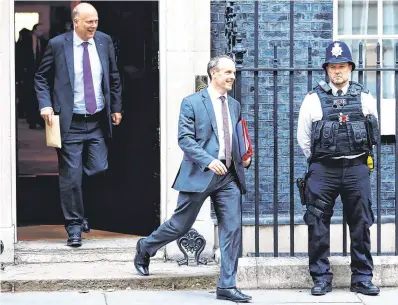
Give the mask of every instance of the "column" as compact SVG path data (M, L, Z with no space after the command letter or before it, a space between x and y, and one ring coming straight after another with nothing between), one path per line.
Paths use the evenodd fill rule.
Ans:
M16 176L15 125L15 102L14 47L15 43L14 36L14 12L13 1L4 0L0 0L0 39L3 43L0 44L0 90L2 98L0 117L0 215L0 238L4 245L4 251L0 258L0 262L14 262L14 247L16 232L15 230L16 226Z
M195 92L195 75L206 75L207 64L210 58L210 1L163 0L159 2L160 65L161 149L161 222L165 221L173 214L177 201L178 192L171 188L180 165L183 154L177 142L179 112L182 98ZM207 244L202 256L211 256L214 246L214 225L210 217L210 204L209 199L204 205L193 227L205 237ZM168 258L182 255L175 241L166 247L166 253Z

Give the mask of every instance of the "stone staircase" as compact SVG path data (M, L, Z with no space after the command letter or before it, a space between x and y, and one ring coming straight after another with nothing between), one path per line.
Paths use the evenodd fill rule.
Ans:
M74 249L65 246L64 241L30 241L20 242L16 245L15 258L15 264L8 265L0 272L1 286L1 291L48 291L77 290L83 292L91 290L115 290L128 289L137 290L141 289L148 290L206 289L214 290L217 285L219 274L219 251L216 251L215 262L211 262L207 265L198 265L180 266L174 261L165 261L165 252L161 249L151 260L149 277L144 277L137 274L133 264L137 239L129 238L116 238L112 239L84 240L83 247ZM237 286L244 289L251 289L310 288L312 282L308 272L308 257L244 257L239 260L237 279ZM384 287L398 287L398 256L374 256L374 275L373 280L375 284ZM333 287L349 287L350 281L350 257L330 257L331 265L334 274Z
M162 249L152 258L150 268L151 276L143 277L137 274L133 264L137 239L133 238L117 238L113 239L84 240L82 248L71 248L66 246L63 241L22 241L17 243L15 251L15 264L6 266L0 273L1 281L1 291L49 291L72 290L85 291L101 289L107 290L134 289L170 290L181 289L215 289L218 280L219 268L215 262L210 262L207 266L200 265L179 266L175 261L165 261L165 254Z

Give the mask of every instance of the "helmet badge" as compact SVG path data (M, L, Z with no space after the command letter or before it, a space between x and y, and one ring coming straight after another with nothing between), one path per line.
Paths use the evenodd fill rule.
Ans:
M331 51L333 56L337 57L342 55L343 51L339 43L337 41L334 45L334 46Z

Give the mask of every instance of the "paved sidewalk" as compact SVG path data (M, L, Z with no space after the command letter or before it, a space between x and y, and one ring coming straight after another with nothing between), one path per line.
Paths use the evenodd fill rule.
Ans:
M233 304L232 302L216 300L214 291L140 291L127 290L123 291L92 291L70 292L36 292L14 293L4 293L0 294L0 305L39 305L46 304L69 305L144 305L142 304L154 305L158 304L165 305L176 305L180 304L199 305L212 305ZM262 290L244 291L253 296L252 304L273 305L287 305L297 304L301 305L316 304L352 305L356 304L375 305L393 305L397 304L398 294L398 288L383 288L379 296L373 297L352 293L345 289L336 289L332 292L322 297L315 297L310 295L309 290Z

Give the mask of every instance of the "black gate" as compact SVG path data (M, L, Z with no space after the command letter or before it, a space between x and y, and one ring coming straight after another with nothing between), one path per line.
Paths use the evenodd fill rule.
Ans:
M260 222L264 223L260 205L261 201L260 183L264 172L268 169L260 164L260 148L267 144L273 151L272 158L265 163L273 169L273 188L271 221L273 228L274 243L273 248L273 256L287 255L294 256L299 254L295 252L294 238L297 221L295 213L299 200L298 192L295 188L295 180L303 174L297 171L300 167L299 156L301 152L295 146L295 127L297 123L297 106L294 102L296 91L294 77L305 77L308 91L312 90L315 74L327 80L327 76L321 68L313 67L312 58L313 50L310 42L304 51L308 54L306 66L294 67L294 48L290 47L290 57L288 66L282 66L278 61L278 47L274 45L272 66L259 66L259 1L254 1L254 50L252 54L254 58L254 66L249 68L245 67L245 55L246 51L237 27L237 17L234 11L234 1L227 1L225 15L225 33L227 41L226 53L235 59L237 69L235 85L233 93L236 99L242 103L242 107L253 107L252 112L248 121L255 153L251 169L254 173L249 190L248 196L254 198L255 251L255 257L260 256L260 241L259 234ZM289 149L288 153L289 167L288 176L289 198L288 214L290 229L290 253L280 253L278 249L278 239L279 215L278 211L280 206L278 180L285 174L278 171L279 137L281 129L278 125L278 114L279 94L281 94L281 78L283 86L288 87L288 127ZM389 222L395 223L395 255L398 255L398 206L395 201L398 196L398 179L395 178L395 196L391 197L392 207L389 211L389 215L385 215L382 205L381 183L383 174L381 165L383 160L382 141L379 136L379 141L377 146L375 168L372 179L377 191L373 192L376 204L377 244L377 255L393 255L393 253L382 253L381 246L381 223L389 217ZM380 43L377 44L377 64L375 68L364 68L363 51L363 44L359 43L359 61L356 69L358 82L363 84L365 74L369 72L376 72L376 90L377 108L379 116L379 126L383 120L380 109L381 101L381 73L385 71L394 71L395 100L396 110L398 106L398 42L395 46L395 67L382 67L380 52ZM260 77L265 78L269 83L269 87L272 92L272 101L268 101L272 115L269 119L272 123L273 143L263 143L258 131L265 127L259 119L263 114L259 106L260 97L259 86ZM347 256L347 229L345 215L342 215L343 231L343 255ZM396 140L391 153L395 155L395 173L398 173L398 164L397 157L398 145ZM242 92L252 92L254 96L254 101L242 101ZM294 18L290 18L290 42L294 42ZM395 134L398 135L398 117L396 112L395 119ZM294 15L294 1L290 1L290 16ZM243 82L243 78L252 78L249 87ZM303 94L301 100L305 98Z

